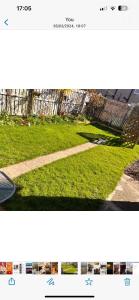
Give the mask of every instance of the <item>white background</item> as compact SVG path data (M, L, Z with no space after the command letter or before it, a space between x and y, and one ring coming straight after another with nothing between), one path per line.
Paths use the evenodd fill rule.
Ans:
M0 216L0 224L1 232L0 237L1 241L0 248L0 255L1 261L59 261L139 261L138 240L138 213L128 212L3 212Z
M101 31L98 30L94 31L25 31L0 31L0 82L1 88L88 88L139 88L139 78L138 74L139 68L139 46L138 39L139 31Z
M0 33L0 88L139 88L139 54L138 31L91 31L83 32L28 31L4 31ZM16 261L35 260L73 260L83 261L102 260L124 260L139 261L138 236L138 222L139 212L0 212L0 260L12 260Z

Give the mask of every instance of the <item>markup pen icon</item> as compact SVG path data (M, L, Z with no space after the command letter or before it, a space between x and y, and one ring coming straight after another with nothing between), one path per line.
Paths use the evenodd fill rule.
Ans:
M55 283L53 279L54 278L50 278L47 282L48 285L55 285Z

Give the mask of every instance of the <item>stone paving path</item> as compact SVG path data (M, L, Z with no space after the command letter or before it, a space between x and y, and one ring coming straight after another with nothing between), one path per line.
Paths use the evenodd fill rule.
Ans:
M114 201L116 206L116 201L137 202L139 202L139 182L134 180L134 179L124 174L121 178L121 179L117 185L114 191L109 196L107 200Z
M124 174L121 178L117 185L115 189L108 197L104 202L104 203L100 208L100 210L109 211L121 211L125 210L130 211L139 211L139 181L136 181L132 178Z
M64 150L56 152L46 155L42 156L29 160L25 161L12 165L2 168L1 171L2 171L8 176L12 179L13 179L30 171L34 170L43 166L49 164L53 162L73 155L78 153L83 152L90 149L98 145L89 142L84 144L83 144Z

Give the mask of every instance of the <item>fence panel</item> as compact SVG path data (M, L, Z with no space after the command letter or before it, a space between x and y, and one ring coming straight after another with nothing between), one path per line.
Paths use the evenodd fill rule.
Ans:
M113 127L122 128L124 121L129 110L129 107L127 103L125 103L114 100L107 99L106 103L105 104L104 108L99 117L101 121L102 121L112 126Z
M7 90L1 89L0 92L0 113L5 112L11 115L14 115L23 116L27 115L28 109L28 102L29 98L28 97L29 95L28 90L20 89ZM58 110L59 100L59 90L42 89L42 90L36 89L38 90L33 90L37 92L37 96L34 96L32 113L35 115L41 114L42 113L48 115L56 115ZM75 114L79 113L82 108L82 103L85 96L84 92L80 90L72 90L71 93L70 92L68 96L65 96L61 106L61 111L65 114L73 113Z

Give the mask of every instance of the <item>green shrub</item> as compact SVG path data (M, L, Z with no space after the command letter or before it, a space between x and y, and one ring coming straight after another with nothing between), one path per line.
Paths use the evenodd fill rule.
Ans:
M87 120L85 116L83 115L79 115L75 117L76 116L70 115L63 115L61 116L57 115L49 116L51 115L45 116L47 115L42 114L38 116L31 116L25 117L15 116L11 116L4 112L0 115L0 126L8 125L11 126L32 126L41 125L45 125L48 123L60 124L63 123L70 123L68 124L75 122L75 123L80 122L87 122Z
M2 114L0 116L0 126L7 125L14 126L15 124L15 122L14 122L12 117L7 114L6 112L2 112Z

